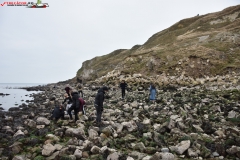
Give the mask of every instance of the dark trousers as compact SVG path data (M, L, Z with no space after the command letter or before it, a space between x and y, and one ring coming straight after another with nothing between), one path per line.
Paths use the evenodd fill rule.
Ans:
M68 110L69 111L67 111L70 117L71 120L72 118L72 112L71 114L72 110L74 110L75 120L76 122L79 118L78 119L78 114L79 110L74 107L71 106Z
M122 89L122 98L126 97L125 96L125 89Z
M101 122L102 110L100 109L101 108L95 105L96 111L96 122L99 123Z
M59 117L55 117L55 119L56 121L61 118L62 119L64 119L64 112L60 114Z

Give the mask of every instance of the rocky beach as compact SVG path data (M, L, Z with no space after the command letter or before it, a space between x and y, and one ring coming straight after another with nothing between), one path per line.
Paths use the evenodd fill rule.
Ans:
M179 77L162 74L154 77L146 77L140 74L126 75L122 75L112 72L105 76L89 82L85 83L83 91L86 103L86 115L79 115L80 119L76 122L70 120L66 114L65 119L56 121L50 119L51 111L54 107L56 103L63 101L64 89L68 83L73 89L77 84L73 82L63 82L44 86L30 87L27 90L39 90L44 91L34 95L34 101L26 105L21 105L18 107L10 108L8 112L0 111L0 159L5 160L46 160L84 159L131 160L155 160L162 159L166 160L185 159L240 159L240 87L240 76L235 73L222 76L199 78L195 79L183 75ZM104 85L111 87L104 104L103 123L100 127L94 124L95 118L95 109L93 105L95 95L97 90ZM150 81L157 84L157 98L155 102L148 101ZM121 99L121 92L118 88L118 84L120 79L125 79L129 86L125 99Z
M204 15L199 15L181 20L168 28L154 34L142 45L137 44L130 49L118 49L108 54L84 61L73 78L65 81L34 87L24 87L28 91L42 91L31 95L35 98L29 103L10 108L7 112L0 110L0 160L129 160L190 160L194 159L203 160L240 160L240 32L240 5L225 8L221 11ZM83 85L84 100L86 101L86 115L79 115L79 120L75 121L70 120L68 115L57 121L51 119L51 112L55 106L63 101L64 88L69 84L74 90L79 82ZM102 124L98 126L94 123L96 118L96 112L93 104L97 90L103 86L110 87L103 106ZM157 91L156 101L149 101L149 88L151 83L155 84ZM128 86L125 99L122 99L119 84L123 79L127 82Z

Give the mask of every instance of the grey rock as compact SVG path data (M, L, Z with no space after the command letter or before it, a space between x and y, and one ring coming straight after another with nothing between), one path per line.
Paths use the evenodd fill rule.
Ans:
M183 154L183 152L185 152L190 146L190 140L185 140L187 141L181 141L178 145L169 147L171 151L173 151L177 153L178 154Z
M50 123L50 122L47 118L43 117L38 117L37 120L37 124L42 125L49 125Z
M78 149L76 149L74 153L74 155L77 159L82 158L82 151Z
M53 147L53 145L49 143L43 146L42 155L44 156L48 156L52 155L52 154L55 150L56 149L54 145Z
M133 148L134 150L138 150L142 152L144 152L146 148L144 144L141 142L139 143L137 143Z
M175 156L171 153L167 153L166 151L165 153L159 152L161 153L157 152L149 159L152 160L175 160Z
M162 148L161 151L162 152L167 153L165 152L169 152L169 149L167 148Z
M133 151L129 153L130 158L131 157L135 159L133 160L140 160L147 156L145 153L141 153L136 151Z
M91 148L91 152L94 154L98 154L100 152L100 148L98 146L94 146Z
M113 153L109 155L108 154L107 160L119 160L120 154L121 153L115 152Z

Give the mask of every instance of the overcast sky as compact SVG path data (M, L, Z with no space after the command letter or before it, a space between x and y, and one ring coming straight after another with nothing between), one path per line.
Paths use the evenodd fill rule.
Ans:
M164 29L169 27L182 19L214 12L220 11L230 6L234 6L240 4L240 0L64 0L42 0L43 3L48 3L49 7L45 9L38 8L34 9L17 6L0 6L0 83L52 83L69 79L74 77L84 61L107 54L117 49L128 49L137 44L142 44L154 34ZM16 2L9 0L0 0L1 4L5 2ZM17 0L20 2L26 2L23 0Z

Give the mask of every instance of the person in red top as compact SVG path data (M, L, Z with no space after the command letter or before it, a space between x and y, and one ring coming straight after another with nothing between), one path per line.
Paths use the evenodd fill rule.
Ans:
M65 89L65 90L69 97L70 97L70 91L71 89L68 83L67 86Z

